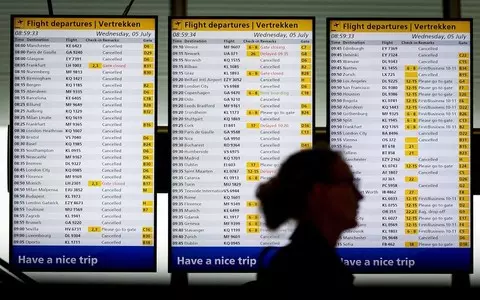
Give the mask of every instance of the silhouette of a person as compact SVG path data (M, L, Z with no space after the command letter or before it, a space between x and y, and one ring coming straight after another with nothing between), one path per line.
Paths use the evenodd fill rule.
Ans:
M319 146L312 149L300 151L290 156L280 167L277 175L259 186L256 193L268 228L273 230L277 229L289 219L296 220L297 226L290 239L290 243L280 249L274 255L267 266L261 266L257 274L257 285L268 286L278 289L291 287L308 289L353 287L354 277L347 267L342 263L335 250L339 238L344 231L357 226L357 213L362 195L357 187L357 183L349 167L340 154L332 150L327 146Z

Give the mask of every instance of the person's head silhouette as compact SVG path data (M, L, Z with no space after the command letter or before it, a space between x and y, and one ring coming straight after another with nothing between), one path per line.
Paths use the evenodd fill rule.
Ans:
M317 230L321 232L333 247L342 232L357 226L357 213L359 206L359 201L363 198L357 186L357 181L354 177L349 167L340 154L325 146L318 146L312 149L299 151L286 159L281 165L277 174L268 181L259 185L256 194L265 217L267 228L276 229L290 218L302 223L308 223L314 225Z

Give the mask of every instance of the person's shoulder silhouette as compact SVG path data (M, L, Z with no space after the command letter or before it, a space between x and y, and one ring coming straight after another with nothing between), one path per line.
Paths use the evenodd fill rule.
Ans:
M281 165L277 175L259 186L256 193L268 228L275 231L283 224L291 219L297 222L297 226L290 238L290 243L276 251L266 265L259 266L256 285L277 288L301 287L308 289L353 287L353 276L337 255L335 249L338 240L342 232L357 226L357 212L362 196L356 185L356 181L349 167L340 154L332 150L327 146L318 146L312 149L300 151L292 155Z

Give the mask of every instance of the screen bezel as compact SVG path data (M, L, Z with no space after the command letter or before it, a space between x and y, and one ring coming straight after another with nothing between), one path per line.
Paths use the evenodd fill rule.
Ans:
M316 39L315 41L316 18L307 16L294 17L270 16L255 16L251 17L243 16L197 16L175 17L169 16L168 21L168 107L168 134L170 159L169 170L170 177L169 178L168 203L168 272L203 273L248 273L255 272L255 270L246 271L242 270L204 270L200 271L194 270L178 270L173 267L172 261L173 257L172 250L172 181L172 171L171 166L173 161L172 148L172 129L171 125L172 116L171 112L172 102L172 27L172 22L175 20L196 20L201 19L224 20L310 20L312 23L312 105L312 128L311 141L313 146L315 142L315 134L316 122L315 123L316 110ZM221 246L229 249L232 246Z
M326 133L328 145L330 143L331 138L330 121L330 108L331 104L330 93L330 44L331 22L336 21L374 21L411 21L454 22L468 22L470 30L469 34L470 36L470 101L470 133L469 137L470 141L470 182L470 253L470 262L471 262L469 274L473 274L474 256L473 235L474 237L473 214L473 190L472 186L473 180L472 164L471 160L473 151L473 141L473 102L474 96L473 67L473 18L453 18L449 19L439 18L371 18L365 17L353 18L344 18L328 17L326 20L326 57L327 61L326 66L326 100L326 110L327 114L326 119ZM448 270L448 269L436 272L426 273L424 270L411 272L393 271L387 268L382 272L378 271L364 272L355 272L358 274L434 274L447 274L458 273L458 270Z
M12 14L10 17L10 109L10 118L8 146L9 156L8 154L9 196L9 203L10 207L9 212L9 261L12 266L21 271L26 272L76 272L80 273L91 272L109 272L113 273L128 272L156 272L158 263L157 226L157 189L156 180L157 152L156 150L158 118L158 70L158 16L154 15L138 15L122 16L100 15L84 15L80 16L70 15L41 15L19 14ZM155 49L154 64L154 104L153 163L153 183L154 208L153 243L154 258L153 265L150 270L129 268L123 269L110 269L106 268L89 270L73 268L44 269L19 267L14 264L13 246L13 226L13 213L14 207L13 196L14 180L13 175L14 155L13 151L14 139L14 67L15 20L18 18L35 18L54 19L58 18L75 19L95 18L110 19L151 19L155 21L154 36L155 41L154 44ZM56 246L62 247L60 244Z

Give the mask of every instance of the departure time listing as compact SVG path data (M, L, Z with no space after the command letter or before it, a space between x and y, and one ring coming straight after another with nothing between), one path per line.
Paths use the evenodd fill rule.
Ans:
M85 269L118 271L155 270L154 223L155 200L154 181L155 85L156 18L93 18L15 17L13 21L13 75L13 125L12 247L12 263L26 270L81 270Z
M314 65L313 24L311 19L193 19L171 19L171 134L172 142L171 238L172 254L171 263L176 269L195 270L226 269L230 270L251 269L257 267L247 258L254 259L264 246L282 246L288 240L292 228L290 224L275 232L269 232L264 225L255 196L255 189L259 183L268 179L277 171L280 163L289 155L312 146L313 122ZM211 264L190 264L191 260L199 255L213 259ZM222 259L227 257L233 261L227 263Z
M354 255L350 248L378 248L371 252L372 256L390 256L414 261L408 264L394 264L395 267L428 272L442 270L469 270L471 263L471 191L470 187L471 85L471 34L469 21L446 21L330 20L329 53L330 141L333 149L341 151L361 182L360 188L365 198L360 205L359 226L344 234L338 244L347 256Z

